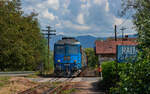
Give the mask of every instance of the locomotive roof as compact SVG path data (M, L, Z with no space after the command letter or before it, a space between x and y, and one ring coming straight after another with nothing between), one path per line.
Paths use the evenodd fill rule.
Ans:
M61 41L60 39L57 43L56 41L56 44L80 44L80 42L74 38L72 37L63 37Z

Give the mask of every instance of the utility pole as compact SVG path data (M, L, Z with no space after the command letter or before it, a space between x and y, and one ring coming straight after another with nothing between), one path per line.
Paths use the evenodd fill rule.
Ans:
M124 34L124 30L128 29L124 27L123 26L120 30L122 31L122 40L123 42Z
M50 52L50 41L51 35L57 35L55 34L56 30L51 30L51 27L49 26L45 27L48 29L46 30L41 30L45 32L47 32L42 34L49 36L47 37L48 39L48 64L50 64L50 60L49 56Z
M117 41L117 26L115 24L115 41Z

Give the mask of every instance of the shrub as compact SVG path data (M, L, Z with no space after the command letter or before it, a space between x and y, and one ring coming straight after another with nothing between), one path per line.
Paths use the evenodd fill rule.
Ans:
M102 71L103 79L100 83L101 90L102 89L108 91L111 86L112 88L115 84L117 79L116 80L117 76L116 73L115 69L116 71L115 62L114 61L111 61L107 62L103 62L102 65Z
M102 65L102 71L103 79L104 80L100 81L100 85L101 89L107 91L105 92L109 92L110 89L114 87L115 88L113 89L117 89L115 87L119 87L118 86L117 82L119 81L120 77L119 73L122 71L126 70L126 63L117 63L114 61L109 61L107 62L103 62Z
M114 87L110 89L110 93L113 94L149 94L150 90L150 65L149 60L147 60L143 61L134 63L131 63L125 64L124 70L119 71L120 80L117 83L118 86L114 88Z

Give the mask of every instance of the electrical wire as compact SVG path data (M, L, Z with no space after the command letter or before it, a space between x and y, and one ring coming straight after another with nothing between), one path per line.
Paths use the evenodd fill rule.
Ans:
M119 25L118 26L118 27L122 27L127 21L129 18L130 17L131 17L132 13L131 15L132 11L131 11L130 13L123 22Z

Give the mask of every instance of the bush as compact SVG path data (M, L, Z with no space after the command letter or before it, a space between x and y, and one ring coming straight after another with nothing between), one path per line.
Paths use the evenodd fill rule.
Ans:
M111 88L116 87L118 86L117 82L118 82L120 78L119 74L120 72L125 70L127 68L125 66L127 65L124 63L117 63L114 61L109 61L107 62L103 62L102 65L102 71L103 79L104 80L100 81L100 85L101 89L107 92L109 92Z
M114 86L116 82L117 78L116 80L117 76L116 73L115 69L116 71L115 62L113 61L109 61L111 62L103 62L102 65L102 71L103 79L100 83L101 90L102 89L108 91L109 89L110 88Z
M95 55L95 52L93 48L85 48L84 50L87 56L88 62L88 67L92 68L96 68L98 65L98 56Z
M113 94L149 94L150 92L150 65L149 60L146 60L141 62L131 63L125 64L124 69L120 71L119 72L120 79L117 83L116 85L118 86L114 88L114 87L110 89L110 93Z

